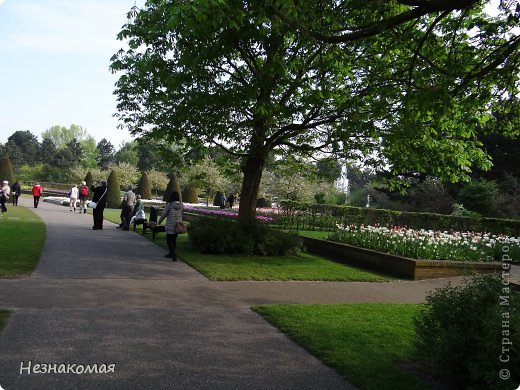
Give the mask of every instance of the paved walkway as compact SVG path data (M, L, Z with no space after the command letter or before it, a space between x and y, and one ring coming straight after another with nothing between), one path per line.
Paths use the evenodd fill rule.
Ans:
M429 291L436 287L459 282L460 278L443 279L430 281L370 283L304 282L211 282L181 261L173 264L163 257L164 251L137 233L119 231L114 224L107 222L103 231L91 231L92 216L69 212L68 208L42 202L36 212L47 224L47 236L41 260L31 278L24 279L0 280L0 307L15 311L0 336L0 386L4 389L276 389L348 389L353 387L334 371L300 348L249 308L254 304L282 303L422 302ZM78 374L59 364L94 365L115 364L115 372ZM68 369L68 373L34 373L34 364L57 364L56 369ZM31 208L31 200L21 199L22 204ZM28 367L30 361L32 366L30 375Z

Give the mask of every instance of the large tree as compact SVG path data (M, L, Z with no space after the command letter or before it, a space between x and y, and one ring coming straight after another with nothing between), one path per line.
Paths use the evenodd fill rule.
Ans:
M96 157L97 162L99 167L103 170L107 170L111 164L115 162L115 154L114 147L111 142L103 138L97 145L97 151L98 153Z
M39 143L37 137L29 131L15 131L7 140L5 147L5 155L9 157L11 162L15 166L19 166L24 164L33 165L38 161Z
M81 142L82 140L86 139L87 135L86 129L79 125L71 124L68 128L64 126L55 125L48 129L42 132L42 138L52 140L58 149L62 149L66 148L68 144L74 140L77 142Z
M242 158L243 179L239 212L242 222L253 222L259 185L266 159L272 150L281 149L294 153L334 152L347 159L364 158L366 164L383 165L395 175L412 171L419 171L454 180L467 178L472 166L488 167L490 163L475 135L475 127L490 119L489 111L495 96L508 98L515 95L518 85L513 71L518 64L517 42L507 30L516 20L494 22L485 18L476 1L458 1L451 5L444 1L339 2L334 0L317 2L253 0L249 1L221 0L149 0L144 10L132 9L130 21L119 34L120 39L128 39L129 49L118 52L112 59L112 70L124 72L117 84L118 118L134 134L147 134L153 138L175 142L185 141L188 146L217 145L232 155ZM305 14L305 23L327 23L331 32L349 25L352 30L361 30L363 25L377 31L331 42L311 32L316 24L303 28L293 20ZM427 3L434 4L424 12L412 11ZM342 5L343 13L336 13L338 5Z

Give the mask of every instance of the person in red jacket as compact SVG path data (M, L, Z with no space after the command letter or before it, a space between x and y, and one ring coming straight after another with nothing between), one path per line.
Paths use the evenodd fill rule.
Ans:
M37 208L40 200L41 195L42 197L43 187L38 183L36 183L32 188L32 193L34 200L34 208Z

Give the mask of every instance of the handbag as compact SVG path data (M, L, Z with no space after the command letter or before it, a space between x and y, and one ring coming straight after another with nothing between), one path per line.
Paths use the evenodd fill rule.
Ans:
M87 203L87 207L90 208L95 209L97 205L97 203L92 201L90 201Z
M178 234L182 234L186 233L187 229L187 227L185 223L181 221L179 222L177 222L175 226L175 232Z

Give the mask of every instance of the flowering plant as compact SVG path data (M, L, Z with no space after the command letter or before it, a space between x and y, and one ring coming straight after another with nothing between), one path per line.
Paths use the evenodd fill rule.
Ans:
M418 230L395 226L391 227L373 226L338 225L338 231L328 234L327 239L388 253L418 259L443 260L482 261L502 261L502 256L506 255L514 262L520 261L520 239L507 236L473 232L454 232L426 230L422 229Z
M191 212L196 214L207 215L224 217L237 218L238 216L238 212L234 210L211 209L200 207L195 207L187 205L184 205L184 211ZM256 218L259 221L265 223L269 223L273 222L274 218L264 215L257 215Z

